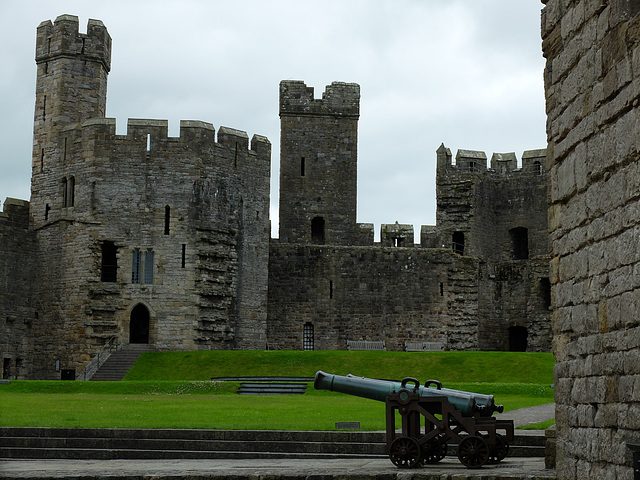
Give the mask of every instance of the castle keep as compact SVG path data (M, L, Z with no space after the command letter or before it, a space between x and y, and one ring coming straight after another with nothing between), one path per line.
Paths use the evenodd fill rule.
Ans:
M437 225L421 227L419 244L415 244L413 226L396 223L381 225L381 242L374 242L373 225L356 222L357 174L357 127L360 110L360 90L358 84L333 82L320 98L300 80L280 83L281 152L279 239L270 238L269 208L270 144L267 138L199 121L181 121L179 137L168 137L167 121L129 119L126 134L116 135L115 120L104 117L112 41L102 22L90 19L86 34L79 33L78 17L64 15L38 26L36 48L37 80L30 202L7 199L0 217L0 341L4 378L83 378L103 351L131 343L147 343L160 350L233 349L385 349L389 350L470 349L549 351L551 344L546 150L527 151L519 164L514 154L493 154L488 167L485 153L460 149L455 158L443 144L437 151Z

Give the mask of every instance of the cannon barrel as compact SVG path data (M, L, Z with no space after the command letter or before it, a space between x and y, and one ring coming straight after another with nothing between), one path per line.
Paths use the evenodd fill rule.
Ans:
M500 405L496 406L492 395L483 395L457 390L442 388L440 382L430 379L425 386L419 386L418 380L411 378L407 378L400 382L367 378L350 375L345 376L329 374L318 370L315 377L314 388L318 390L329 390L384 402L391 393L397 392L402 389L415 390L417 385L417 393L422 397L430 397L445 396L451 404L465 416L470 416L477 414L484 416L492 416L495 411L501 413L504 408ZM411 382L414 385L406 385Z

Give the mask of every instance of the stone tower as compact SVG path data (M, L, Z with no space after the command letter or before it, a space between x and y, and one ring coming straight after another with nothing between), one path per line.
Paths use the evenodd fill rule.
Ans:
M98 20L89 20L86 34L79 33L79 24L77 16L63 15L57 18L54 25L50 20L42 22L37 29L36 50L37 77L34 122L34 139L32 161L31 219L35 228L41 227L48 218L51 211L57 207L74 207L75 177L69 173L69 154L72 147L63 132L69 125L92 118L104 117L106 112L107 77L110 70L111 50L111 38L102 22Z
M314 99L313 87L308 87L301 81L281 81L280 86L280 100L281 138L279 240L288 243L305 243L343 245L353 243L356 226L357 176L357 125L359 116L360 86L352 83L334 82L326 88L321 99Z
M198 121L180 121L180 137L169 137L167 120L129 119L125 135L116 134L116 120L104 117L111 46L110 37L101 21L89 20L86 34L79 33L77 16L64 15L38 26L36 55L37 75L30 229L34 247L29 259L31 275L24 295L31 295L27 337L33 342L4 358L25 360L12 370L27 378L75 378L86 373L103 351L130 343L146 343L159 350L261 348L265 345L269 224L270 143L256 134L251 140L245 132ZM15 320L8 333L20 330Z

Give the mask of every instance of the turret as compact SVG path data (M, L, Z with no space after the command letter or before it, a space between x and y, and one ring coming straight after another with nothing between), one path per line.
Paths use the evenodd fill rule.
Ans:
M36 227L47 221L49 211L56 208L73 206L74 191L69 191L75 181L74 172L69 168L73 154L73 143L65 132L69 126L93 118L104 118L106 111L107 76L110 69L111 39L104 25L98 20L89 20L86 34L79 33L78 17L70 15L61 15L53 23L48 20L41 23L37 30L35 61L37 66L36 96L34 120L34 145L32 159L32 219Z
M360 90L358 84L335 82L328 86L320 99L314 99L313 89L298 81L283 81L280 85L281 151L280 172L280 240L288 242L343 245L357 243L355 238L361 235L356 223L357 179L357 124L359 116Z

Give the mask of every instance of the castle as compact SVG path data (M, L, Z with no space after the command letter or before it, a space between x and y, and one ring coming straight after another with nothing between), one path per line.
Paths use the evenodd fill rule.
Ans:
M356 222L357 145L360 93L358 84L333 82L320 98L300 80L280 83L281 132L279 238L270 238L269 210L271 145L267 138L199 121L181 121L179 137L168 137L168 121L129 119L125 135L117 135L114 119L104 118L112 40L101 21L89 20L86 34L79 33L78 17L64 15L38 26L36 48L37 79L30 202L7 198L0 216L0 341L3 377L40 379L85 378L102 351L130 343L148 343L158 350L269 349L499 350L550 351L551 342L546 150L525 151L519 168L515 154L493 154L488 169L484 152L459 150L455 158L443 144L437 151L437 225L421 227L419 244L415 244L412 225L382 224L380 242L374 242L373 225Z

